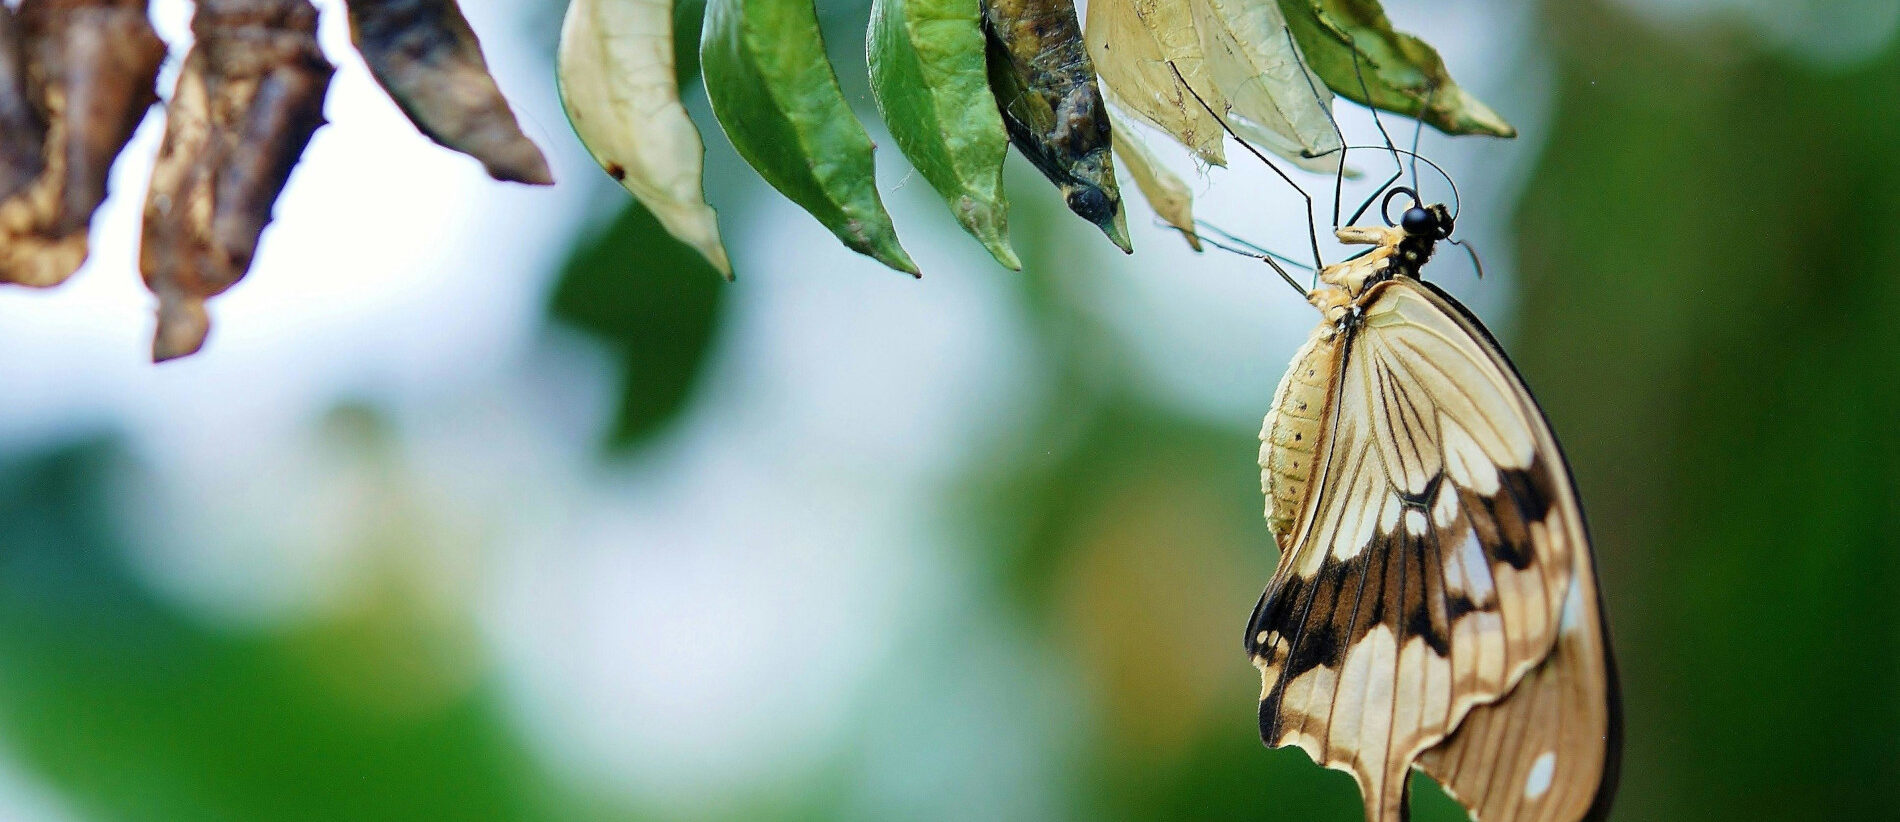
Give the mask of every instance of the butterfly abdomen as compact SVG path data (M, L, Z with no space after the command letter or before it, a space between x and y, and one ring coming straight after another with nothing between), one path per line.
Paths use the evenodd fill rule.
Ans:
M1278 386L1272 407L1262 424L1259 462L1262 469L1262 490L1266 498L1266 518L1279 546L1285 551L1293 538L1292 529L1298 520L1313 478L1316 448L1333 393L1331 383L1337 371L1338 339L1330 325L1322 325L1300 350Z

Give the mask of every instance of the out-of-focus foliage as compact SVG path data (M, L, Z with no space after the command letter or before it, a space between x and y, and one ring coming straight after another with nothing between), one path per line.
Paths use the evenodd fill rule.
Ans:
M709 264L695 251L672 238L650 212L633 202L600 234L587 240L566 264L549 305L552 317L601 341L618 361L619 399L607 442L616 449L634 444L672 417L683 406L714 332L723 293Z
M88 819L159 820L569 820L594 818L590 803L559 788L537 766L523 743L502 725L500 705L490 689L460 673L446 676L444 666L466 670L465 653L443 655L461 640L413 610L415 592L396 587L366 597L357 611L290 630L241 633L211 628L157 599L126 574L122 536L111 527L117 502L109 496L107 477L127 463L130 455L111 441L95 440L0 465L0 657L0 710L11 755L26 759Z
M844 97L826 55L815 9L810 0L710 0L706 12L699 56L711 105L733 146L773 186L819 220L847 246L902 272L918 275L917 268L900 244L876 185L872 143Z
M1891 795L1870 787L1900 784L1900 630L1900 543L1900 431L1900 253L1900 155L1891 136L1900 115L1900 49L1846 71L1822 71L1770 53L1763 43L1721 28L1666 37L1605 4L1552 4L1549 23L1559 76L1551 137L1521 209L1518 236L1525 294L1514 353L1564 439L1592 518L1625 688L1628 745L1619 820L1838 819L1891 817Z

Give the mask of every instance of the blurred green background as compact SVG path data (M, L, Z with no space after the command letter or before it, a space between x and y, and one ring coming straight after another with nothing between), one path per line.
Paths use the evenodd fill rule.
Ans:
M1256 740L1257 675L1239 649L1242 623L1275 562L1259 499L1255 434L1279 372L1313 321L1309 309L1246 259L1190 255L1135 206L1137 255L1122 258L1012 158L1013 237L1027 270L998 270L889 150L880 151L885 193L926 278L916 283L854 256L746 172L690 92L708 141L709 193L732 244L740 281L726 286L585 162L547 88L559 9L529 2L466 3L531 131L554 155L565 182L552 193L506 190L409 133L341 49L339 3L326 3L325 37L342 66L329 116L250 278L221 306L212 348L176 368L139 364L147 311L112 239L68 291L0 295L9 412L0 424L0 817L23 820L1355 820L1351 780ZM1628 732L1617 820L1891 819L1900 773L1900 140L1900 8L1888 1L1389 2L1394 20L1439 46L1460 80L1520 125L1517 142L1425 136L1425 151L1460 177L1466 233L1487 255L1483 282L1453 253L1427 269L1497 329L1563 438L1589 512L1622 674ZM1239 234L1297 250L1306 233L1293 196L1255 168L1197 176L1202 215ZM825 26L848 94L880 135L863 83L861 3L824 3ZM1458 819L1456 806L1425 788L1417 819ZM385 197L407 210L393 230L372 212ZM143 168L121 172L119 200L136 200ZM183 5L161 1L168 36L182 33ZM1357 142L1377 134L1357 110L1342 113Z

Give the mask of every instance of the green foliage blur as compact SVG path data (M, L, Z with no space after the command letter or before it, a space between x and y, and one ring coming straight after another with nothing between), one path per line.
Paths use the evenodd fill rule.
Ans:
M1603 1L1544 4L1538 36L1555 56L1553 109L1513 225L1519 282L1506 344L1562 437L1589 514L1624 687L1627 749L1615 820L1891 819L1900 771L1900 223L1900 46L1846 65L1818 66L1739 26L1660 28ZM778 820L957 818L925 807L869 807L854 788L879 757L866 751L785 752L824 760L806 779L701 809L645 802L564 776L509 718L502 682L465 616L440 607L413 569L383 568L366 591L315 619L245 628L208 620L146 589L125 558L139 535L117 526L115 477L137 472L137 455L108 435L0 460L0 749L77 820ZM1043 399L945 485L939 513L977 573L967 584L998 631L909 648L861 701L900 743L939 703L897 712L878 692L902 693L921 678L999 658L1012 677L1046 676L1058 696L1000 684L995 704L1067 705L1047 725L1046 805L1007 818L1098 820L1355 820L1360 812L1349 778L1258 743L1253 712L1259 681L1240 650L1240 628L1273 563L1254 467L1258 415L1211 421L1142 398L1118 343L1074 297L1092 278L1047 242L1071 216L1025 183L1011 219L1022 275L934 268L931 277L1005 277L1045 370ZM603 463L641 460L645 447L685 422L737 293L667 235L635 205L579 239L547 301L549 328L599 341L613 364L615 420L598 445ZM322 439L386 479L402 447L374 408L346 407L320 422ZM350 538L402 543L436 528L399 494L377 494L385 527ZM1459 809L1422 780L1415 791L1419 822L1460 819ZM980 772L992 751L977 749L933 761ZM1012 651L971 650L991 635L1011 636ZM863 102L863 77L844 77L846 95ZM747 209L724 214L738 235Z

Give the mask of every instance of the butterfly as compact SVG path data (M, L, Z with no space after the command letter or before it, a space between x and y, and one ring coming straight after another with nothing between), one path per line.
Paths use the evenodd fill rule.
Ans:
M1373 246L1366 253L1323 269L1308 299L1323 316L1280 383L1259 437L1266 516L1282 554L1249 623L1244 646L1263 676L1259 716L1262 738L1271 748L1297 744L1319 763L1354 775L1370 822L1406 820L1410 771L1417 767L1436 780L1480 822L1576 822L1606 815L1619 764L1621 725L1616 679L1583 512L1568 466L1545 417L1500 346L1471 312L1419 274L1438 242L1450 238L1454 215L1442 205L1422 206L1414 192L1398 225L1337 229L1342 243Z

